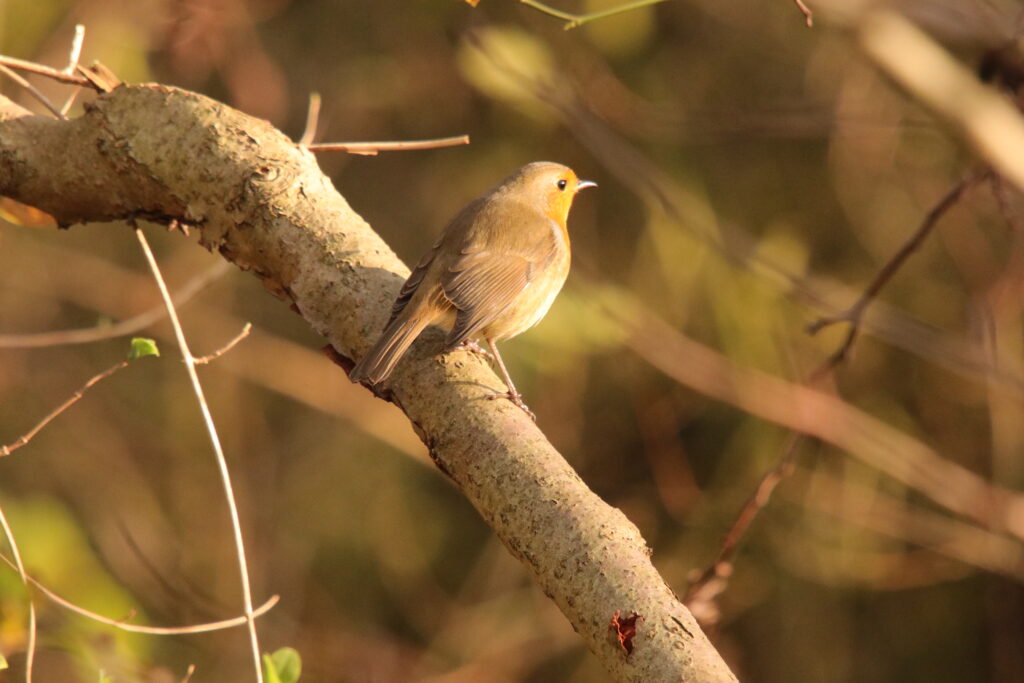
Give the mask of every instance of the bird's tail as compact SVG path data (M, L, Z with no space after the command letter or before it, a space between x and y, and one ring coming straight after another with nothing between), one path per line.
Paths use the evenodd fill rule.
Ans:
M354 382L366 381L374 385L386 379L412 343L426 326L432 322L432 316L420 312L409 315L400 315L387 326L377 341L364 357L355 365L349 374L350 380Z

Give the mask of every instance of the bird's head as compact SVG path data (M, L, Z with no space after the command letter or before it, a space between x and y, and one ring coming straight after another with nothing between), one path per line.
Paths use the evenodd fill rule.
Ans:
M573 200L577 192L588 187L596 187L596 183L589 180L580 180L573 170L564 165L551 162L533 162L521 168L503 182L507 189L529 203L537 203L543 212L564 226Z

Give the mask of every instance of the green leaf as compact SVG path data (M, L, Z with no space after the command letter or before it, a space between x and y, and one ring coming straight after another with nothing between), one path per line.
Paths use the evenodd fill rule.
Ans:
M271 654L263 654L264 671L266 683L296 683L301 673L301 659L299 654L294 648L284 647Z
M263 661L264 675L265 683L281 683L281 679L277 672L275 665L270 655L265 653L262 656Z
M159 350L155 341L151 339L136 337L131 340L131 344L130 351L128 355L128 360L135 360L147 356L160 356Z

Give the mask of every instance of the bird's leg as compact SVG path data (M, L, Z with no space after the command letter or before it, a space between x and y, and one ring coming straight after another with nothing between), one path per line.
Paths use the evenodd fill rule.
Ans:
M468 352L477 354L493 362L495 358L494 354L481 347L477 341L472 339L467 339L460 343L463 349Z
M504 380L508 388L508 392L491 394L488 398L492 400L500 398L506 398L519 407L531 418L536 422L536 416L522 400L522 396L516 389L512 381L494 342L491 338L486 340L500 369Z

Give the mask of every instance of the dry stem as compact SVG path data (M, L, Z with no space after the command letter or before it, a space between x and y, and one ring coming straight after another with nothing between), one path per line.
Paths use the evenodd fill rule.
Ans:
M918 227L901 247L879 271L871 282L854 304L846 310L838 314L820 318L808 327L809 333L814 334L826 327L841 322L849 322L850 328L843 342L827 363L827 367L836 367L847 358L859 332L864 312L874 300L880 291L892 278L907 260L924 242L945 213L954 206L967 190L990 175L991 171L985 168L972 170L952 186L928 212Z
M246 624L249 619L245 615L217 621L176 627L161 627L137 625L126 623L124 619L113 619L86 609L66 599L44 585L37 579L23 572L15 551L16 563L0 553L0 560L21 573L24 581L33 585L47 598L64 608L89 619L129 632L151 635L186 635L227 629ZM280 601L280 596L274 595L254 611L253 615L258 618L274 607ZM0 510L0 523L6 525Z
M162 304L125 319L108 325L25 334L0 334L0 348L34 348L95 342L136 333L167 316L166 307ZM172 299L178 308L191 300L197 293L229 270L230 266L223 261L218 261L206 270L197 274L175 292Z
M252 324L248 321L243 327L241 331L226 344L217 350L210 354L194 359L194 361L197 365L206 364L218 358L232 349L240 342L248 336L252 329Z
M66 119L64 113L59 109L40 91L6 65L0 63L0 71L6 75L27 91L38 101L42 104L58 119Z
M29 614L29 624L26 651L26 683L32 683L33 668L35 655L37 628L35 606L29 586L30 579L25 570L15 538L3 511L0 506L0 524L14 559L13 563L5 557L2 558L11 566L16 569L19 574L28 594Z
M382 151L405 151L434 149L469 144L470 140L468 134L451 137L423 140L338 143L319 143L305 145L310 150L323 152L340 151L358 155L373 156Z
M192 387L197 399L216 459L231 520L243 597L243 601L257 683L262 683L263 675L248 569L240 520L225 455L195 367L197 362L190 351L171 296L144 233L134 224L133 229L164 301Z
M662 2L667 0L636 0L608 9L582 14L575 14L556 9L536 0L520 0L521 3L543 13L565 21L564 30L570 30L592 21L605 18Z
M123 360L113 366L89 379L85 384L76 391L64 402L48 414L35 426L29 431L10 444L0 447L0 457L7 456L19 448L25 445L53 420L75 403L80 400L86 391L99 382L127 366L130 360Z

